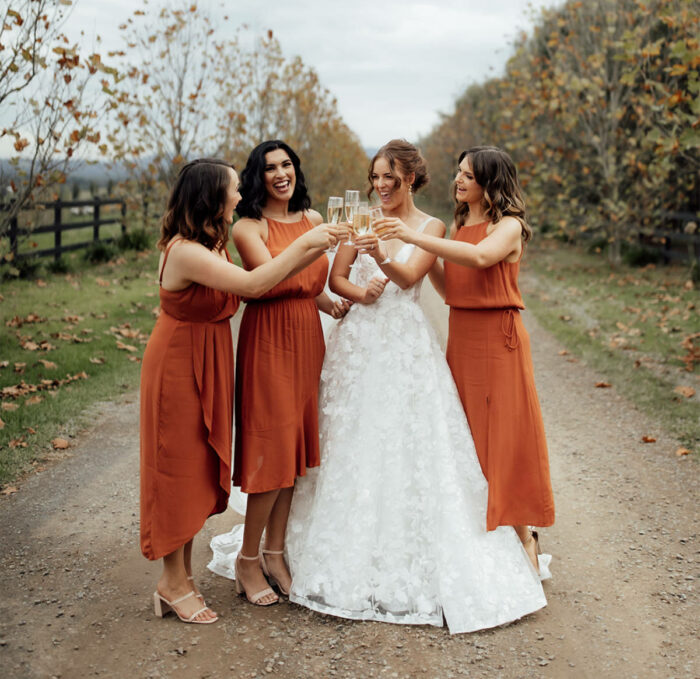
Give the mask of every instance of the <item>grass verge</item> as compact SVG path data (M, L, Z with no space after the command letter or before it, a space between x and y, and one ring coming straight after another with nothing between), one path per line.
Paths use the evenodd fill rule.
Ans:
M700 296L690 281L688 267L621 267L613 272L604 258L567 246L545 244L529 247L523 267L522 286L526 303L544 327L558 338L570 352L594 368L623 395L677 438L696 458L700 452L700 326Z
M95 266L83 265L81 269L65 275L50 275L35 281L19 280L4 282L0 302L1 327L0 338L0 484L7 484L65 445L70 446L70 437L77 429L90 423L90 406L101 401L115 400L120 394L135 390L138 384L141 357L159 304L155 275L158 253L150 252L126 252L113 261Z

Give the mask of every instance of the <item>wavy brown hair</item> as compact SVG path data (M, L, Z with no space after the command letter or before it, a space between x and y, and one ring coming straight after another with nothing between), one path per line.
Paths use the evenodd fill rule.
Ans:
M186 239L201 243L210 250L222 250L229 238L229 226L224 219L224 212L230 180L228 169L236 169L228 161L212 158L201 158L189 162L182 167L170 192L166 210L161 221L161 235L157 245L161 250L165 248L172 238L179 235Z
M379 149L370 162L368 172L369 187L367 193L368 199L374 190L372 179L374 165L377 159L381 157L385 158L389 163L394 181L394 188L398 188L401 184L401 179L396 172L398 167L401 173L405 176L415 172L415 178L410 187L414 193L429 182L430 178L425 160L419 150L413 145L403 139L393 139Z
M459 157L458 164L466 157L468 158L475 180L483 190L482 206L486 214L492 222L498 222L505 216L514 216L521 224L523 242L529 241L532 236L532 230L526 220L525 205L517 175L517 170L510 156L500 148L492 146L476 146L462 152ZM469 213L469 205L456 201L456 182L453 186L453 197L456 203L455 216L455 225L459 228L464 224Z

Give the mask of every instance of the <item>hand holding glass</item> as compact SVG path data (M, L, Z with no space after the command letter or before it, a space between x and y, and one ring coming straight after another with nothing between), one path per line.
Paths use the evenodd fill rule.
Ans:
M345 195L345 211L346 221L352 225L353 223L354 214L359 204L359 191L355 190L346 190ZM352 242L349 234L347 244L351 246Z
M343 197L331 196L328 198L327 211L327 223L337 225L341 220L343 208ZM335 252L337 244L326 249L326 252Z

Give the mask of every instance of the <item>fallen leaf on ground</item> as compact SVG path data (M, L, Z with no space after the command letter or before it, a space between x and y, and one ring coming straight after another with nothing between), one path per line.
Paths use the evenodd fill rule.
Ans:
M595 385L596 388L608 388L612 386L611 383L600 381L601 382L597 382Z
M20 362L16 362L14 365L14 372L19 373L23 373L26 366L26 363Z
M41 288L43 288L47 287L47 283L43 280L42 279L38 279L36 282L36 285Z
M89 362L93 364L104 364L105 362L104 358L96 357L91 357L90 359L89 357Z
M645 443L652 443L656 442L656 438L651 436L645 435L640 439Z
M40 348L38 344L30 340L28 340L21 344L21 345L24 350L31 351L35 351L39 349Z
M558 353L558 355L563 356L569 355L569 352L566 350L560 350Z
M98 285L102 287L108 287L111 285L109 281L103 279L98 277L95 280L97 284Z
M137 351L137 347L136 347L132 345L125 344L118 340L116 344L118 349L120 349L125 350L129 352L133 352Z
M41 358L38 362L42 364L45 368L50 369L55 369L58 367L57 366L54 362L42 359Z
M562 315L558 318L560 318L560 320L567 322L571 321L571 316L569 315Z
M675 455L679 457L687 455L691 454L690 453L690 452L687 448L681 447L680 447L675 451Z
M3 402L2 405L2 410L7 411L13 411L18 409L19 407L18 405L13 403L7 402Z
M33 427L27 426L26 429L28 433L28 434L33 435L37 433L35 429Z
M8 446L13 449L19 447L26 448L28 444L24 441L23 437L18 437L20 438L13 439L9 441Z
M0 368L4 368L9 366L9 361L7 360L2 360L4 361L0 361Z
M128 359L133 362L139 363L141 362L141 358L137 356L129 356Z
M6 426L5 425L4 421L0 418L0 429L2 429Z
M37 395L35 395L25 400L25 405L35 405L39 403L43 400L41 396Z
M0 494L5 495L10 495L15 493L18 492L18 488L14 486L5 486L0 492Z
M687 398L690 398L695 395L696 392L694 388L686 386L678 386L674 388L674 392L679 394Z
M51 441L54 449L67 449L70 444L66 439L58 437Z

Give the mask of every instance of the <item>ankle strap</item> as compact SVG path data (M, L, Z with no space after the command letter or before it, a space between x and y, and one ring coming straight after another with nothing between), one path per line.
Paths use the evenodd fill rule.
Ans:
M259 554L254 556L247 556L243 555L241 551L238 552L238 557L244 560L259 560Z
M274 550L262 549L262 553L265 554L279 555L283 555L284 554L284 550L280 550L278 551Z

